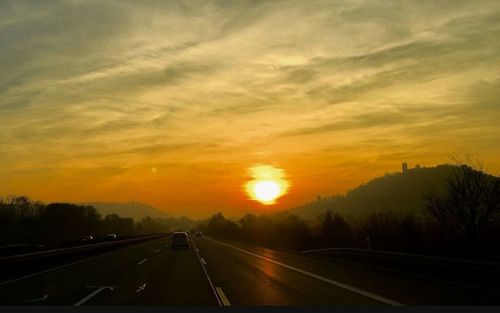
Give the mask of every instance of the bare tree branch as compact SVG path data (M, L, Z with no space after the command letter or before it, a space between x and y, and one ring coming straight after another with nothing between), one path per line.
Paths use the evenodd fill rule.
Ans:
M456 164L452 169L452 173L445 183L446 195L441 195L435 192L427 192L424 201L424 207L429 217L449 234L457 239L473 242L483 233L490 223L500 213L500 180L496 177L484 173L482 163L475 160L471 157L467 156L464 161L454 158Z

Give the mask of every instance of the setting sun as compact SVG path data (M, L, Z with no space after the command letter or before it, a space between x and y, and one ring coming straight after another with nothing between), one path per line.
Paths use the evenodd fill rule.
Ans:
M258 199L262 202L268 202L273 201L280 195L281 191L279 184L273 181L260 181L255 184L254 189L254 193L257 199Z
M285 194L289 188L289 184L285 179L285 175L284 170L270 166L264 165L262 166L256 166L249 169L249 173L253 180L247 182L245 188L247 193L251 199L259 202L265 205L275 204L277 199Z

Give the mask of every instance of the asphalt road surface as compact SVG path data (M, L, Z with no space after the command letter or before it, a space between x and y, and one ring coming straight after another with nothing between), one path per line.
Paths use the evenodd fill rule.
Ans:
M499 295L486 290L441 284L415 278L401 277L356 266L333 263L298 254L267 249L218 240L204 236L195 238L189 249L170 249L168 237L153 240L75 262L33 273L28 270L25 274L0 282L0 304L46 305L51 304L74 305L212 305L216 306L241 305L342 305L346 304L367 305L455 304L498 304Z

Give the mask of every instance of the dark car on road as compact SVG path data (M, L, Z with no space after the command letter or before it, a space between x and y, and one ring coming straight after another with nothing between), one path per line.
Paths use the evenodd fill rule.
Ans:
M183 247L184 248L189 248L189 241L188 234L185 232L174 232L171 237L171 248Z
M81 240L83 242L89 242L94 241L94 237L91 235L86 235L88 236L84 236Z

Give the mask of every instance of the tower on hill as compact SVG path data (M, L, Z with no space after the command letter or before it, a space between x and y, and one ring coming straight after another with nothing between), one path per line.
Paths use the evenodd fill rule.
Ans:
M403 174L407 172L408 170L408 165L405 161L403 164L402 162L402 172Z

